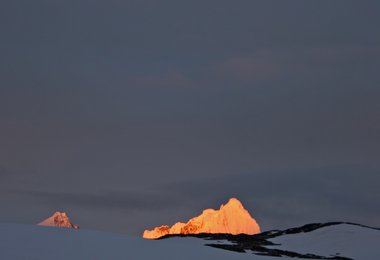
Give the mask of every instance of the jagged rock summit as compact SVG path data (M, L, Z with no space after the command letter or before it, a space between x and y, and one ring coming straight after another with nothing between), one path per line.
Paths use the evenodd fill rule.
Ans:
M61 212L57 211L50 217L39 223L38 224L38 225L43 226L48 226L57 227L68 228L79 229L79 226L71 223L70 220L65 212Z
M260 233L260 228L256 221L251 216L239 200L235 198L231 198L226 205L221 205L220 210L208 209L204 210L202 214L189 220L187 223L178 222L171 227L165 225L163 226L157 227L152 230L145 230L142 237L149 239L155 239L170 234L188 234L211 233L243 234L255 234Z

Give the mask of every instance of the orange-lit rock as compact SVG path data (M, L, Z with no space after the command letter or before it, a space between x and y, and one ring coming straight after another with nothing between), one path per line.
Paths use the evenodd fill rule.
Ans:
M247 210L243 206L239 200L235 198L231 198L227 204L221 206L219 210L209 209L204 210L202 214L196 217L191 219L186 223L179 222L173 225L172 227L166 226L157 227L152 230L145 230L143 234L143 238L154 239L170 234L187 234L210 233L247 234L255 234L260 233L260 228L256 221L251 216Z
M55 212L52 216L39 223L38 224L38 225L43 226L50 226L57 227L70 228L79 229L79 226L71 223L70 220L65 212Z

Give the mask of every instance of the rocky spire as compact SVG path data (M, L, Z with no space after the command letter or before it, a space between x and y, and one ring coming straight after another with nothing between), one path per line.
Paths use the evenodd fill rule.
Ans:
M71 223L70 220L65 212L61 212L57 211L50 217L39 223L38 225L43 226L50 226L57 227L70 228L79 229L79 226Z
M157 227L152 230L145 230L143 234L144 238L154 239L170 234L190 234L209 233L248 234L255 234L260 233L260 228L256 221L251 216L239 200L235 198L231 198L226 205L221 205L220 210L208 209L204 210L201 215L198 216L191 219L186 223L179 222L173 225L172 227L166 226Z

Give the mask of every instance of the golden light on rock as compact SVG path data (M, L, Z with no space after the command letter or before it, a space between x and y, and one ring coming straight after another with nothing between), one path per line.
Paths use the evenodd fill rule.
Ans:
M204 210L202 214L189 220L187 223L178 222L170 227L166 225L154 228L153 230L145 230L142 237L149 239L155 239L170 234L188 234L211 233L241 234L255 234L260 233L260 228L258 224L255 220L243 206L239 200L235 198L231 198L227 204L221 206L219 210L209 209Z

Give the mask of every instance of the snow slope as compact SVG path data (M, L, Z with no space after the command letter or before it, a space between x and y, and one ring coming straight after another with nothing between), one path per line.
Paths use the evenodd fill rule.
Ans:
M277 244L281 244L281 246L276 246L274 247L304 254L309 253L326 256L334 256L339 255L354 259L372 260L380 259L380 230L365 227L353 224L344 223L325 227L306 233L290 234L292 235L285 235L271 239L269 240Z
M237 253L205 246L206 241L196 238L175 238L160 240L149 240L137 237L101 232L85 230L64 229L60 228L23 225L0 224L0 259L9 260L87 260L85 259L93 260L132 259L136 260L141 259L179 259L183 260L198 259L218 259L222 260L226 259L239 260L249 259L253 260L260 259L272 259L270 258L257 256L250 254L245 254Z
M245 248L245 254L208 246L204 244L218 244L224 246L239 245L235 243L246 243L253 248L256 240L269 235L269 241L278 244L265 246L269 251L273 249L299 253L303 255L310 254L326 257L333 257L340 256L346 259L373 260L380 259L380 230L373 229L357 225L339 223L323 226L309 232L305 229L296 228L297 232L292 234L281 231L266 232L255 236L247 236L245 241L241 241L241 235L236 241L229 239L229 241L219 238L215 240L206 240L194 237L175 237L159 240L151 240L119 234L115 234L96 231L25 225L7 224L0 224L0 260L48 260L53 259L57 260L114 259L179 259L183 260L198 259L215 259L222 260L229 259L243 260L247 259L258 260L290 259L285 257L281 258L270 256L255 255L264 252Z

